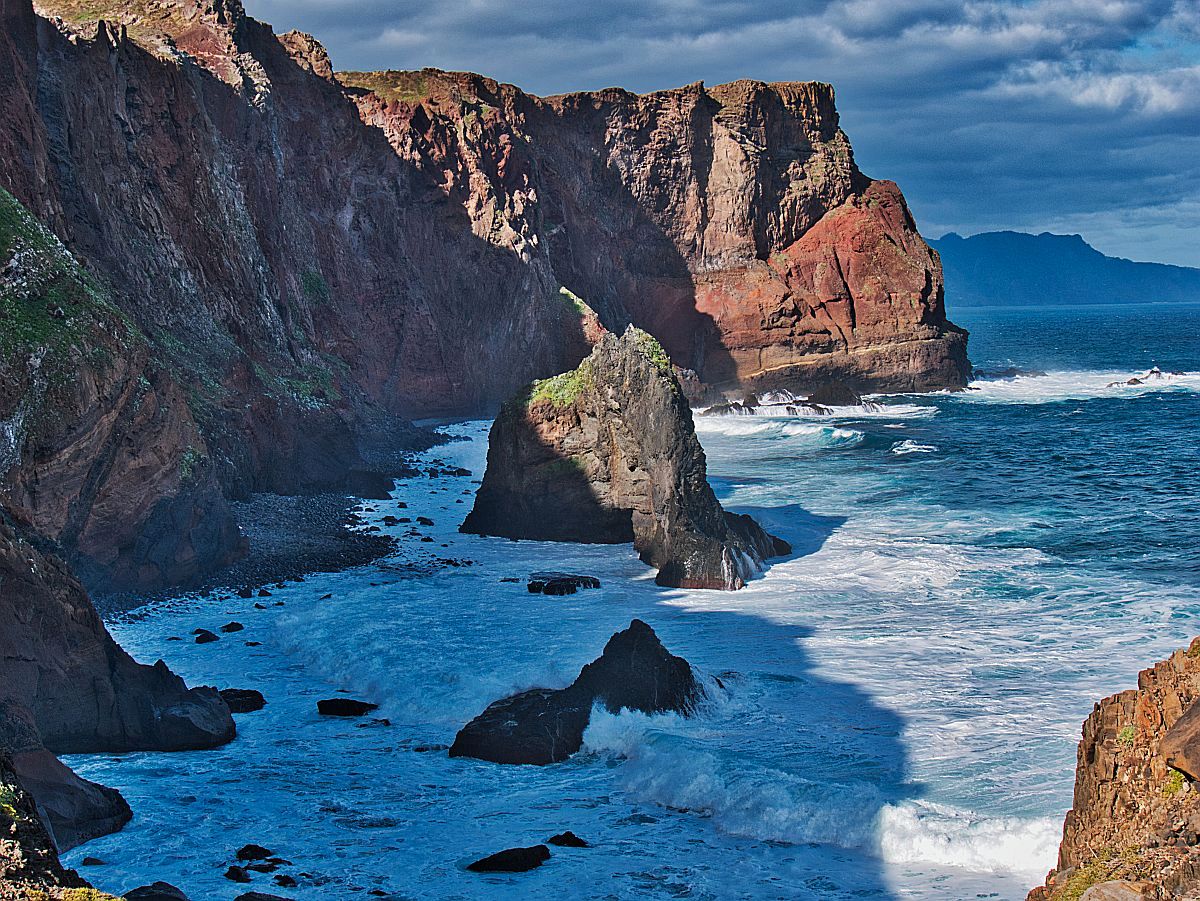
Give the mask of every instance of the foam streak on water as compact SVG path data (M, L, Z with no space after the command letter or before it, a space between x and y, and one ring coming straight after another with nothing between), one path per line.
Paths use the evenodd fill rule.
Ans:
M976 392L877 401L824 416L697 416L715 487L731 507L753 513L797 550L738 593L662 590L629 548L515 542L458 535L474 486L470 478L410 479L369 516L431 516L433 544L409 540L394 560L275 591L285 607L254 610L254 600L184 598L112 627L138 659L164 658L190 681L262 689L266 710L239 718L239 740L212 753L81 756L70 761L87 776L123 789L138 815L126 831L76 850L109 861L88 875L113 891L159 877L220 901L245 891L220 877L234 849L248 841L265 844L311 875L296 891L277 890L262 876L255 888L299 898L356 898L374 887L402 898L1021 898L1053 863L1062 814L1069 805L1079 724L1098 697L1131 685L1136 671L1191 637L1199 578L1191 542L1200 520L1193 484L1200 454L1191 435L1200 399L1190 375L1149 386L1106 387L1150 368L1125 322L1109 359L1055 359L1055 347L1031 348L1029 334L1055 335L1053 321L1015 331L1028 358L987 340L989 318L970 324L982 363L1040 366L1050 374L980 383ZM563 687L635 615L700 671L710 695L695 718L595 711L582 752L558 767L508 767L448 758L444 750L458 727L499 696L533 686ZM579 833L595 847L557 850L543 869L518 877L479 877L462 866L487 851L540 841L565 828ZM558 599L529 594L517 579L546 566L597 575L604 588ZM391 725L319 719L314 702L342 688L376 702ZM482 473L486 423L453 427L467 438L430 455ZM188 633L237 618L247 629L198 647ZM1174 368L1197 371L1200 361L1169 347ZM430 567L429 555L474 561L467 567Z

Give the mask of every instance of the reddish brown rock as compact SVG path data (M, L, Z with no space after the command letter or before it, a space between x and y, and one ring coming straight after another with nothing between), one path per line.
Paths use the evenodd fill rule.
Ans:
M1188 765L1191 727L1200 695L1200 638L1138 675L1138 687L1101 700L1084 723L1078 754L1073 808L1066 815L1056 871L1051 873L1046 884L1030 893L1031 901L1076 897L1088 885L1121 881L1145 884L1146 897L1177 897L1200 889L1200 859L1186 851L1200 832L1200 792L1180 770L1173 768L1172 760Z
M649 334L630 327L621 338L607 334L578 369L535 384L504 406L490 431L487 468L472 509L461 528L465 532L525 539L603 543L633 542L643 561L659 570L656 582L667 586L736 590L763 567L764 560L790 552L786 543L767 534L750 517L724 512L707 481L705 455L695 435L691 412L663 349Z

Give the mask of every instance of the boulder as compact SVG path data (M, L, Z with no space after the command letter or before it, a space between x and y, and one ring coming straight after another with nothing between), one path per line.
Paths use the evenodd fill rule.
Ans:
M226 703L232 713L238 714L254 712L262 709L266 703L264 696L256 690L231 688L219 690L219 694Z
M1090 887L1080 896L1080 901L1143 901L1147 899L1158 897L1151 883L1120 880L1114 880L1097 884Z
M540 593L548 595L561 595L572 594L581 589L600 589L600 581L594 577L555 572L535 572L529 578L527 588L530 593Z
M466 869L476 872L525 872L540 866L550 858L550 851L544 844L530 847L511 848L493 854L469 864Z
M235 621L234 622L230 622L219 628L222 633L234 633L244 630L244 625Z
M157 881L149 885L138 887L127 892L122 896L126 901L188 901L187 897L180 889L166 882Z
M504 406L490 431L487 469L472 510L461 527L464 532L521 539L608 543L633 542L643 561L658 569L657 583L674 587L738 589L771 558L791 551L787 544L767 534L749 517L725 513L707 481L705 455L696 437L690 408L663 349L650 335L630 326L621 338L607 333L576 370L534 384Z
M827 382L820 385L810 393L807 399L808 403L827 407L842 406L859 406L862 401L860 395L848 385L842 382Z
M669 654L649 625L635 618L629 628L612 636L600 657L585 666L575 681L565 689L531 689L495 702L458 732L448 754L452 757L470 757L498 763L543 765L563 761L581 748L593 705L599 703L614 713L626 708L649 714L673 711L688 716L705 695L686 660Z
M1159 746L1159 753L1168 765L1180 771L1193 781L1200 780L1200 700L1193 703L1162 737Z
M232 882L244 884L251 882L251 877L245 868L234 865L228 868L224 874L224 877Z
M377 704L346 698L320 699L317 704L319 714L324 716L347 717L359 717L378 708Z
M589 847L589 843L569 830L555 835L546 840L548 844L565 847L584 848Z
M197 631L195 635L195 643L200 644L212 643L220 640L218 636L211 631L202 629Z
M265 860L273 856L273 852L263 846L251 843L243 846L236 853L237 860L242 861L256 861Z

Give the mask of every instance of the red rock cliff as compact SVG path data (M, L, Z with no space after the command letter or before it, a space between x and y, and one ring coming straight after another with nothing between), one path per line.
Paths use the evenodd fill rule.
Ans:
M1079 898L1090 886L1110 883L1100 898L1193 898L1200 887L1200 792L1192 780L1200 778L1200 740L1194 724L1200 709L1193 707L1200 698L1200 638L1138 675L1138 687L1101 700L1084 723L1078 753L1073 807L1066 815L1057 866L1044 885L1030 893L1030 901L1055 901Z

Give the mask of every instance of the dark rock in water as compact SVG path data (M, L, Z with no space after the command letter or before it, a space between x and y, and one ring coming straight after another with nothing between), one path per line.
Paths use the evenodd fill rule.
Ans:
M195 643L200 644L212 643L220 640L217 635L208 630L201 630L196 633Z
M317 703L318 711L323 716L357 717L379 708L377 704L346 698L320 699Z
M264 610L268 609L267 606L257 601L254 605L254 609L259 610Z
M629 628L612 636L600 657L585 666L573 684L565 689L532 689L496 702L459 731L449 752L450 757L471 757L499 763L543 765L562 761L580 749L593 704L599 702L614 713L626 708L650 714L671 711L689 715L704 695L687 661L668 653L647 623L634 619Z
M428 527L434 526L434 521L428 517L422 516L417 516L416 519L417 524Z
M238 596L242 598L249 598L253 596L254 592L252 588L244 587L238 590Z
M250 843L240 848L236 853L236 859L240 861L254 861L265 860L273 856L272 851L260 845Z
M537 383L504 405L490 431L487 469L472 510L460 529L465 532L521 539L633 544L644 562L658 569L657 583L675 587L737 589L785 546L748 518L726 515L707 481L705 454L695 434L691 412L663 348L649 335L631 326L621 338L606 333L576 370Z
M279 868L279 864L267 861L246 864L245 868L249 871L264 874L272 873Z
M268 597L272 596L272 592L270 590L263 588L258 591L257 594L260 597Z
M553 836L547 840L548 844L565 847L569 847L582 848L589 847L589 843L569 830Z
M287 888L293 888L298 885L297 880L292 876L285 874L276 874L273 878L274 883L280 887Z
M235 633L244 629L244 625L235 621L224 625L219 629L223 633Z
M741 403L734 401L732 402L719 402L708 407L700 411L700 415L709 416L740 414L745 415L751 414L755 411L753 407L746 407Z
M847 384L840 382L827 382L812 391L807 399L808 403L827 407L846 406L857 406L861 404L861 396Z
M531 847L513 848L498 852L469 864L466 869L476 872L524 872L539 867L550 858L550 851L544 844Z
M279 896L256 891L252 891L238 895L235 901L289 901L289 899Z
M260 710L265 706L265 698L258 690L230 688L220 690L219 694L228 706L231 712L237 714L253 712Z
M91 856L86 856L80 862L80 866L101 866L105 865L105 861L99 858Z
M530 575L527 588L530 593L541 593L549 595L556 595L573 594L579 589L597 589L601 587L599 580L595 577L556 572L536 572Z
M224 874L225 878L233 882L245 884L251 882L251 877L245 869L239 866L230 866Z
M125 892L122 897L127 901L188 901L187 897L180 889L166 882L158 881L146 886L142 886Z

